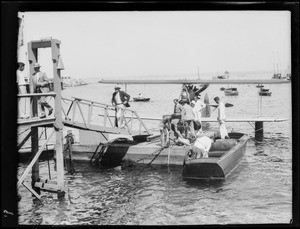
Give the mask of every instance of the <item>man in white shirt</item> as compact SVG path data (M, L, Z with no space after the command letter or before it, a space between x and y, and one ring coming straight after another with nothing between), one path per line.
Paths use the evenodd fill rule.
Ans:
M187 101L183 101L182 112L182 120L188 124L191 135L195 137L194 121L195 117L194 115L193 108L189 105ZM186 138L187 136L187 131L185 134Z
M192 148L193 152L197 153L196 159L197 158L206 158L208 157L208 153L214 140L206 136L202 136L204 137L197 137L195 141L192 145Z
M203 102L202 102L200 98L201 98L201 97L200 93L198 96L195 96L195 110L197 113L197 120L200 122L201 126L202 126L202 108L203 110L206 106L207 105ZM202 131L202 127L201 128L200 130Z
M17 77L18 91L19 94L27 94L27 90L26 88L29 83L29 80L24 70L25 66L26 65L22 62L18 62L18 68L16 72ZM27 98L20 98L19 101L19 112L20 118L29 118L29 106L27 106L28 100Z
M229 138L225 123L226 119L225 110L225 106L223 102L221 101L219 97L215 97L214 99L215 101L218 105L218 116L217 120L219 121L220 127L220 133L221 139Z

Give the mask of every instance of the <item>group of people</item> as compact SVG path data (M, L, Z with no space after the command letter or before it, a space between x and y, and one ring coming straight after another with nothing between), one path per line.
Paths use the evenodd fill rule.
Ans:
M201 118L202 120L202 114L201 112L203 108L205 108L206 104L201 101L201 95L199 95L195 97L193 101L189 104L188 100L183 100L175 99L173 100L174 104L174 112L172 116L172 124L174 124L174 126L175 132L178 137L183 137L181 132L178 129L178 124L185 125L186 125L185 132L184 134L186 139L188 137L188 133L195 137L197 133L202 131Z
M197 157L208 157L208 152L212 144L215 140L213 136L213 138L201 135L202 129L202 110L206 107L205 103L201 101L201 94L195 95L192 101L189 100L188 88L183 88L180 99L174 99L174 111L171 120L171 124L173 125L176 139L177 142L190 146L192 146L192 152L196 153ZM226 124L225 106L218 96L213 99L218 105L218 115L217 119L219 123L219 138L224 139L228 139L229 137L226 127L225 122ZM185 128L180 128L181 125Z
M35 63L33 67L34 68L34 72L29 78L27 75L25 71L24 72L25 66L26 65L22 62L18 62L16 74L17 75L18 93L21 94L27 94L28 90L27 89L28 84L30 93L47 93L50 91L49 86L49 80L46 74L40 70L41 67L39 63ZM46 118L45 108L49 109L48 110L48 114L49 116L53 113L53 109L48 103L46 100L46 96L42 96L38 97L38 105L40 112L40 118ZM20 98L19 101L19 118L29 118L29 106L27 110L27 98Z

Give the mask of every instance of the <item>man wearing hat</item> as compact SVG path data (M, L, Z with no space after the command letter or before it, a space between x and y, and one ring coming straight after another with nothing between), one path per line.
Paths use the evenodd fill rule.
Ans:
M45 73L40 71L40 67L41 67L39 63L35 63L34 66L34 71L36 71L32 74L31 81L31 93L47 93L50 91L49 88L49 80ZM41 114L40 118L45 118L46 116L45 111L45 107L47 108L49 112L48 114L50 117L51 113L52 115L53 109L46 101L46 97L45 96L41 96L38 100L38 103Z
M115 91L112 96L112 100L111 101L113 106L116 106L116 126L122 128L124 128L125 124L125 119L124 117L125 113L125 108L130 106L129 103L130 95L125 92L120 90L121 89L120 86L116 85L115 87Z

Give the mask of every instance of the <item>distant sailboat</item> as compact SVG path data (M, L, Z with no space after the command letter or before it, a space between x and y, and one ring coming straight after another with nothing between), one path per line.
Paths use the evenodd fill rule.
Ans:
M275 64L274 51L273 53L273 57L274 69L274 73L272 79L282 79L282 76L280 72L279 74L279 70L278 63L277 64L277 70L275 73Z

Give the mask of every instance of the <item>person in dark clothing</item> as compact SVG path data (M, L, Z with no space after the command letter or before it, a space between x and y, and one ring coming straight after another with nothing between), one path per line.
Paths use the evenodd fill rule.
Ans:
M122 128L124 128L126 123L124 115L125 115L125 108L130 106L129 103L130 95L125 92L120 90L121 89L120 86L115 86L115 92L113 93L111 103L112 101L112 105L116 107L116 126Z

